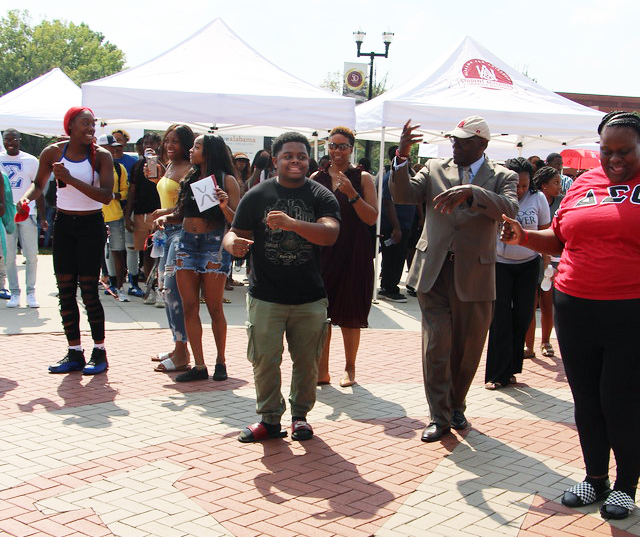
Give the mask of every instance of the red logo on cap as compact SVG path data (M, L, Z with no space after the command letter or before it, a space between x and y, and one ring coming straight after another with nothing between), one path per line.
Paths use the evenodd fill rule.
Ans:
M480 59L473 59L466 62L462 68L462 73L465 78L465 82L470 84L477 85L491 89L505 89L513 86L513 82L507 73L490 63Z

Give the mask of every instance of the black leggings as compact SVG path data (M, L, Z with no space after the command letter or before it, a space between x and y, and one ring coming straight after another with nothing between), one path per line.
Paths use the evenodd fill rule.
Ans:
M567 377L575 401L575 418L588 476L608 475L610 450L613 450L617 466L615 489L625 491L634 498L640 472L640 355L636 338L640 331L640 299L624 300L591 300L578 298L556 291L554 295L556 330Z
M80 287L82 299L86 309L93 340L99 342L104 341L105 325L104 311L98 295L98 282L106 237L106 232L102 212L85 215L72 215L57 211L53 237L53 260L59 295L60 312L64 329L68 342L80 340L79 311L76 296L78 286Z

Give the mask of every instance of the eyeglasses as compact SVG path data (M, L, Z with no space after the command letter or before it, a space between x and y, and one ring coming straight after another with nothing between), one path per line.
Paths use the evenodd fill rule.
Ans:
M473 141L476 140L481 139L481 138L477 136L473 136L466 138L461 138L453 136L449 136L450 143L453 145L456 144L462 145L469 144Z
M336 149L340 149L338 150L344 151L354 146L350 145L352 144L342 143L338 144L334 143L329 143L328 145L329 149L335 150Z

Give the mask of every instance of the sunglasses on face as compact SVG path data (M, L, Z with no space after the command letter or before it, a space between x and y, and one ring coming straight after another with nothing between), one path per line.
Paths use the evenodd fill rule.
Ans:
M351 144L343 143L338 144L334 143L329 143L328 145L329 149L333 150L338 149L343 151L353 147Z

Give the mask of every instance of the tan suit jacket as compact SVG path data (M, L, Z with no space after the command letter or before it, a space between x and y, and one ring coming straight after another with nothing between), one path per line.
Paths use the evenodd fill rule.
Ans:
M452 214L446 215L433 208L433 199L439 194L460 183L458 166L450 159L430 159L424 168L413 177L409 177L408 164L392 171L389 184L394 202L420 204L426 201L426 215L424 227L416 248L416 252L407 283L420 292L427 293L432 287L442 268L447 252L455 251L454 276L456 295L460 301L495 301L496 234L502 213L514 219L518 208L516 189L518 178L517 174L500 165L492 163L486 158L472 182L473 197L470 205L464 204L456 209Z

